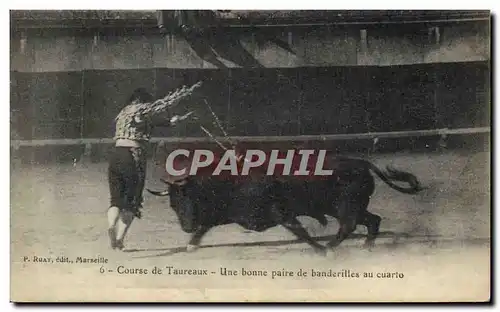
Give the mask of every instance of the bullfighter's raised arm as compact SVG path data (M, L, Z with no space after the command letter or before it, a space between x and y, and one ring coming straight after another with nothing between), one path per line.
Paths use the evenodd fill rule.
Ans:
M167 94L165 97L157 100L152 103L144 103L138 104L137 108L140 113L144 115L153 116L162 113L166 111L170 108L175 105L183 99L191 95L195 89L199 88L202 84L202 82L198 82L190 87L189 88L184 85L183 87Z

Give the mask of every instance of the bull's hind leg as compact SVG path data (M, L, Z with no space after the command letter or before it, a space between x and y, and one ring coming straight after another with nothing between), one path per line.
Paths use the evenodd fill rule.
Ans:
M364 244L364 248L371 249L375 244L375 240L379 234L379 230L381 221L381 217L377 215L371 213L367 211L365 211L361 216L360 220L357 222L367 227L368 234Z
M334 239L333 239L326 244L330 248L334 248L338 246L352 233L356 230L357 220L357 207L355 207L359 204L355 201L353 201L349 198L343 199L339 205L338 217L339 225L339 229Z
M291 232L300 239L305 241L306 242L313 248L315 252L322 255L326 255L326 248L314 240L304 228L298 220L294 218L291 219L286 221L279 223Z
M333 239L327 243L327 247L332 248L332 249L338 246L352 233L356 230L356 219L351 217L350 217L343 219L339 220L340 226L338 231L334 239Z

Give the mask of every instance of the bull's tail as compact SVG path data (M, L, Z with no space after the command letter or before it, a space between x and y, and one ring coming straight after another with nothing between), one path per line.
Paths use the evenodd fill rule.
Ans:
M386 167L386 173L380 169L375 165L369 161L362 159L338 157L342 160L346 160L358 162L362 164L366 168L373 171L379 178L392 188L402 193L409 194L416 194L425 189L425 187L422 187L417 177L411 173L395 169L389 166ZM392 181L396 181L408 183L411 187L402 187L392 182Z
M408 172L401 171L396 169L389 166L386 167L386 172L384 172L377 167L373 163L368 162L371 170L377 174L381 179L383 181L392 188L402 193L409 194L416 194L425 189L422 187L416 176ZM407 188L399 186L391 181L391 180L409 183L410 187Z

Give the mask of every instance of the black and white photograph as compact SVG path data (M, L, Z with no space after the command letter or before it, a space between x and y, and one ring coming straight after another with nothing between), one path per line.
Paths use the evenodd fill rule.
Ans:
M490 302L492 214L491 201L492 13L488 10L300 10L168 9L134 10L10 10L10 251L10 302L372 302Z

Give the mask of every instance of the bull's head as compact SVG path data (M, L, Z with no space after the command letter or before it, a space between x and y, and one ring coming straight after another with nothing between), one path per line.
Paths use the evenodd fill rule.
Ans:
M150 193L157 196L169 196L170 202L170 206L176 214L183 231L187 233L193 233L197 227L197 222L196 203L190 195L193 191L192 188L196 187L188 177L183 179L168 181L164 179L160 179L168 186L167 190L161 191L155 191L148 189L146 190Z

